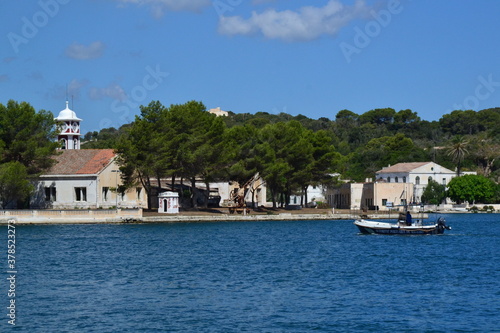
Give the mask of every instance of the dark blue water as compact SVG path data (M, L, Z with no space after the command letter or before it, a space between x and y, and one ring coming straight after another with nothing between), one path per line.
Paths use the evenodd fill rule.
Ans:
M500 332L500 264L498 260L500 233L500 215L474 214L446 215L447 222L454 228L444 235L406 236L360 235L351 221L246 222L206 223L202 224L17 226L16 327L9 325L7 316L1 313L0 331L31 332L390 332ZM0 294L1 307L6 314L8 284L2 279ZM3 226L0 246L6 250L7 228Z

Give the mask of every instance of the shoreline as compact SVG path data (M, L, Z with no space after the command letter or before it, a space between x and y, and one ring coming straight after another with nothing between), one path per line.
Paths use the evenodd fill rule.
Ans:
M288 211L284 210L268 211L264 213L260 212L253 212L247 215L239 214L231 214L217 210L205 211L182 211L177 214L168 214L153 212L147 212L137 211L141 214L124 214L120 212L103 216L90 212L86 215L82 213L81 215L71 214L66 215L64 211L57 216L45 215L41 213L32 215L11 213L10 215L3 214L0 218L0 225L6 225L13 222L18 225L46 225L69 224L136 224L169 223L189 223L212 222L247 222L266 221L327 220L337 221L340 220L356 220L361 216L366 219L379 220L389 219L394 219L398 216L393 211L392 214L376 212L377 213L367 212L361 215L359 211L333 212L329 209L303 209L305 210ZM456 211L436 211L438 212L416 213L413 214L414 219L428 219L431 214L467 214L472 212Z

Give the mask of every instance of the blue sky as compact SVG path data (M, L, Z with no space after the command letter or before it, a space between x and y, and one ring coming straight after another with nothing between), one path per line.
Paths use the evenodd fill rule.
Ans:
M49 110L56 116L65 106L67 91L72 108L83 121L82 132L130 123L139 112L139 106L158 99L165 105L184 103L189 100L200 100L209 108L217 107L238 113L255 112L302 114L315 119L322 117L333 119L338 111L345 109L361 114L374 108L412 109L424 120L436 120L455 109L482 109L500 106L500 19L500 2L494 0L460 1L403 0L371 1L323 0L319 1L247 0L42 0L38 1L1 1L2 22L0 28L0 104L11 99L30 102L37 110Z

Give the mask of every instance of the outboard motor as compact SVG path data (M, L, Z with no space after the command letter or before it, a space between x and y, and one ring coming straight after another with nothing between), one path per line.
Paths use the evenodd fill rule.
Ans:
M447 225L445 219L443 217L439 217L437 221L439 233L443 233L445 229L446 230L451 230L451 227Z

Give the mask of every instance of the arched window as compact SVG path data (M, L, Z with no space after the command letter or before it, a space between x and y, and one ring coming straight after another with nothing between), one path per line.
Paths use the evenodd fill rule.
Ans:
M390 183L391 181L391 177L387 177L387 182Z
M433 180L432 176L429 176L428 180L428 184L431 183L432 179Z
M403 176L403 183L404 183L408 182L406 180L406 176Z
M395 182L398 183L399 181L398 177L395 177Z
M64 138L60 140L60 144L61 144L60 148L63 149L67 149L67 143L66 138L65 140Z
M416 185L420 185L420 178L418 175L415 179L415 183Z

